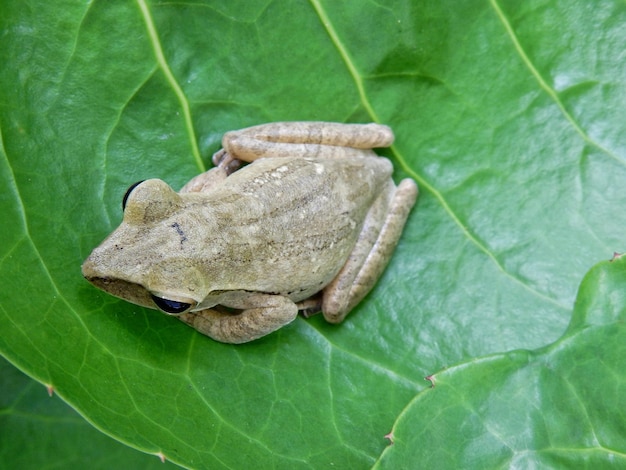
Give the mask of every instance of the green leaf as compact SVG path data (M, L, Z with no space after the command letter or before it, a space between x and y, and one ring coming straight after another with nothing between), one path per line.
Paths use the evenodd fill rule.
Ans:
M12 366L5 360L0 358L0 375L2 379L0 391L0 433L3 437L0 449L0 467L5 468L33 469L50 468L88 468L92 469L135 468L164 470L178 468L174 464L167 462L163 463L155 457L142 454L120 444L96 430L73 410L56 397L50 397L43 387L30 379Z
M417 396L400 415L393 432L394 444L387 449L376 468L402 468L408 461L419 462L422 468L614 468L626 465L626 444L624 440L626 429L626 377L623 366L626 349L626 257L616 261L600 263L590 271L581 285L572 322L565 335L552 345L536 351L522 350L475 359L436 374L432 377L433 387Z
M557 381L576 365L592 364L597 351L563 341L579 281L594 263L624 249L626 158L626 89L623 84L626 5L618 1L586 2L582 0L333 2L189 1L182 3L136 0L29 2L8 0L0 8L0 212L4 222L0 235L0 353L36 380L48 385L98 428L133 447L193 468L308 468L312 467L361 468L390 461L407 465L443 454L466 467L480 467L490 449L502 453L502 447L467 446L463 435L447 428L444 446L409 448L407 436L433 427L432 419L415 417L410 410L425 397L446 395L446 381L480 385L475 409L457 405L473 398L456 390L454 417L464 424L502 405L503 396L527 397L531 386L507 376L548 379L539 358L559 356L547 395L569 397L576 388ZM122 302L96 290L80 277L80 262L121 220L120 201L128 184L156 176L177 188L208 165L224 131L279 120L376 121L390 124L397 135L394 147L386 153L395 163L398 177L416 178L422 193L389 268L377 286L340 327L302 319L250 345L232 346L215 343L171 318ZM584 320L601 321L603 311L580 304L620 296L609 281L583 284L568 338ZM589 420L601 447L624 436L617 413L603 422ZM591 328L610 359L619 357L617 333ZM617 391L626 374L617 368L595 380L598 389ZM524 436L535 436L536 419L510 399L508 407L518 409ZM561 441L588 450L589 432ZM422 377L445 369L432 391ZM546 441L529 437L532 459ZM381 458L393 426L397 441ZM576 410L591 409L586 396L580 395ZM590 455L582 452L569 457L579 464ZM569 425L558 419L559 436L565 435ZM547 413L548 405L539 403L534 412Z

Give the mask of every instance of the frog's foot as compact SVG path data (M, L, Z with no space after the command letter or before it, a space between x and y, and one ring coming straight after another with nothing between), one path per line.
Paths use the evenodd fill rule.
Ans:
M304 318L309 318L318 314L322 312L322 295L316 295L297 303L298 310L300 315Z
M226 179L228 175L224 169L220 167L215 167L207 171L196 176L184 185L179 192L181 194L199 192L208 192Z
M180 193L203 192L207 192L211 190L216 186L222 182L231 174L239 169L243 163L242 161L234 158L222 149L213 155L213 161L216 166L205 172L198 175L190 180L180 191Z
M384 191L374 204L368 214L358 240L348 260L340 272L324 290L323 301L323 313L326 320L332 323L340 323L350 311L354 307L368 294L384 271L391 257L399 239L410 211L414 204L418 193L417 183L410 179L404 179L397 188L391 180L387 191Z
M293 321L297 316L298 310L296 304L289 299L278 295L270 295L256 294L257 301L263 296L263 306L245 309L235 313L220 309L207 309L195 312L184 313L176 317L198 331L220 342L239 344L255 340L272 332Z
M236 171L241 167L244 162L234 157L224 149L221 149L212 155L212 161L215 166L223 169L226 173L226 175L230 175Z

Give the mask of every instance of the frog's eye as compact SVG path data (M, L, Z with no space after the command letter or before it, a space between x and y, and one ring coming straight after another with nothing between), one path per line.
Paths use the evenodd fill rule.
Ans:
M123 197L122 203L122 207L123 211L126 207L126 204L131 192L140 184L146 180L140 180L131 185L126 191Z
M175 315L181 314L190 309L193 304L162 298L152 294L151 296L153 301L159 309L168 314Z

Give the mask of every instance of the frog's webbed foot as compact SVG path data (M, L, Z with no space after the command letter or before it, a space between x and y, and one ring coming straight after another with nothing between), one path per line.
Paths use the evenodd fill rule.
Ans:
M297 317L298 309L295 303L286 297L277 295L255 294L255 300L263 299L262 306L244 309L234 313L221 309L207 309L195 312L189 312L176 316L181 320L198 331L220 342L238 344L255 340L272 332L291 322Z

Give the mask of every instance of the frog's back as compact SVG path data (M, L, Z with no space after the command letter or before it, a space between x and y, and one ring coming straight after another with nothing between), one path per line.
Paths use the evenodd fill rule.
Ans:
M233 223L247 226L260 224L275 231L286 232L290 229L305 229L309 232L316 229L339 230L341 223L336 219L349 218L358 224L391 176L392 166L388 159L371 157L358 159L269 158L258 160L230 176L214 193L215 207L222 207L222 218L229 218L229 213L237 218Z
M215 259L215 267L221 267L217 281L219 289L236 289L238 280L228 272L236 273L245 268L249 279L258 279L257 291L285 292L297 288L303 292L302 296L291 296L304 298L320 289L306 284L311 278L321 279L324 284L332 279L345 262L355 244L368 211L374 201L390 181L392 166L388 159L377 157L341 159L269 158L258 160L228 177L226 181L211 192L207 201L211 208L211 214L219 224L213 237L221 240L221 250L217 250L220 260ZM225 257L232 266L224 269ZM311 272L317 272L319 276L311 276ZM283 277L280 273L290 273Z

